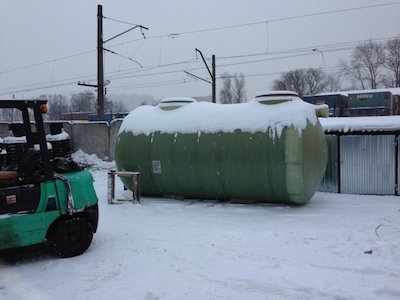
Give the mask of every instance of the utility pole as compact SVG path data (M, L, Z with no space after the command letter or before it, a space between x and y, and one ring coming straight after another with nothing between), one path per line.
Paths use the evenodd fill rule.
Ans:
M105 89L105 85L110 84L109 80L104 81L104 69L103 56L104 50L115 54L118 54L114 52L103 47L105 43L118 37L136 28L140 28L142 32L143 37L145 38L144 34L142 30L144 29L148 30L148 28L141 25L135 25L129 29L110 38L105 41L103 39L103 14L102 5L98 5L97 10L97 85L89 84L82 82L78 82L78 85L85 86L96 87L98 92L97 101L97 120L104 121L104 117L105 109L104 111L105 102L104 95ZM141 66L138 62L130 58L127 58L137 63Z
M103 18L102 5L98 5L97 18L97 92L98 96L97 103L97 120L104 121L104 78L103 55Z
M215 103L216 103L216 72L215 59L215 55L212 55L212 72L211 72L205 59L202 53L199 49L195 48L196 49L194 50L200 54L205 65L209 73L211 78L212 92L212 102ZM210 81L205 80L187 72L186 73L204 81L208 82Z
M212 88L212 102L215 103L216 103L216 68L215 59L215 55L212 55Z

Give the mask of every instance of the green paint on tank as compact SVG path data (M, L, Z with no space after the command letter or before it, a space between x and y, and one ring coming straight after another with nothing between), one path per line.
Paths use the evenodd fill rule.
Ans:
M141 191L143 195L162 196L171 195L191 198L238 199L254 200L258 202L304 204L308 202L315 192L322 178L325 169L327 157L327 147L323 131L319 123L313 124L307 121L307 126L301 131L292 127L285 127L279 137L271 135L269 131L251 133L238 130L231 132L205 133L164 133L156 131L149 135L143 134L134 134L128 131L123 131L119 133L116 146L116 162L118 170L127 171L139 171L141 175ZM125 178L121 178L125 185L131 190L131 182Z

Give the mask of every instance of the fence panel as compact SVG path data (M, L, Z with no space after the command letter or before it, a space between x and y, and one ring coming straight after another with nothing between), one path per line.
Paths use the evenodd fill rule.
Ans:
M395 178L396 170L395 135L353 135L349 136L340 136L341 162L341 193L359 194L395 195Z
M335 192L335 193L339 192L338 179L338 136L334 135L326 135L326 139L328 148L328 159L326 169L322 180L318 190L324 192Z

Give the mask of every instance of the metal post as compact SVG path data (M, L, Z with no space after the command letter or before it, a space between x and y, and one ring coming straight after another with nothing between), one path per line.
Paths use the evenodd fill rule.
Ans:
M97 111L97 120L104 121L104 79L103 56L103 22L102 5L98 5L98 12L97 16L98 20L97 27L97 53L98 65L97 80L98 78L97 85L98 92Z
M341 158L342 160L341 151L341 135L339 134L337 134L337 171L338 189L338 193L341 193L341 179L342 181L341 172Z
M215 59L215 55L212 55L212 102L215 103L216 103L216 70Z
M113 203L113 199L115 194L115 173L114 171L110 171L109 173L108 171L108 193L107 202L108 204L112 204Z
M137 179L137 200L140 204L140 196L141 192L140 185L140 173L138 172L136 176L138 177L136 177Z
M216 84L215 59L215 55L212 55L212 72L211 72L205 59L202 53L199 49L195 48L195 51L199 53L207 69L212 80L211 85L212 83L212 102L215 103L216 103ZM210 82L194 75L188 72L186 72L186 73L205 81Z
M138 181L139 183L138 176L140 175L136 174L133 174L132 177L132 185L133 195L133 199L132 203L134 204L139 202L140 204L140 195L139 186Z

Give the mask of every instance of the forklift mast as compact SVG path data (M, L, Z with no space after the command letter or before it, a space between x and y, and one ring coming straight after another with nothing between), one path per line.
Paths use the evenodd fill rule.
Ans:
M43 122L42 113L47 112L47 100L0 100L0 108L14 108L20 110L22 114L23 123L25 131L27 142L28 150L29 148L33 149L35 145L39 145L39 152L41 156L43 164L43 173L45 177L45 181L50 181L52 178L52 170L50 166L50 160L49 153L47 148L46 135ZM31 121L29 111L30 108L33 112L34 124L35 131L32 130Z

